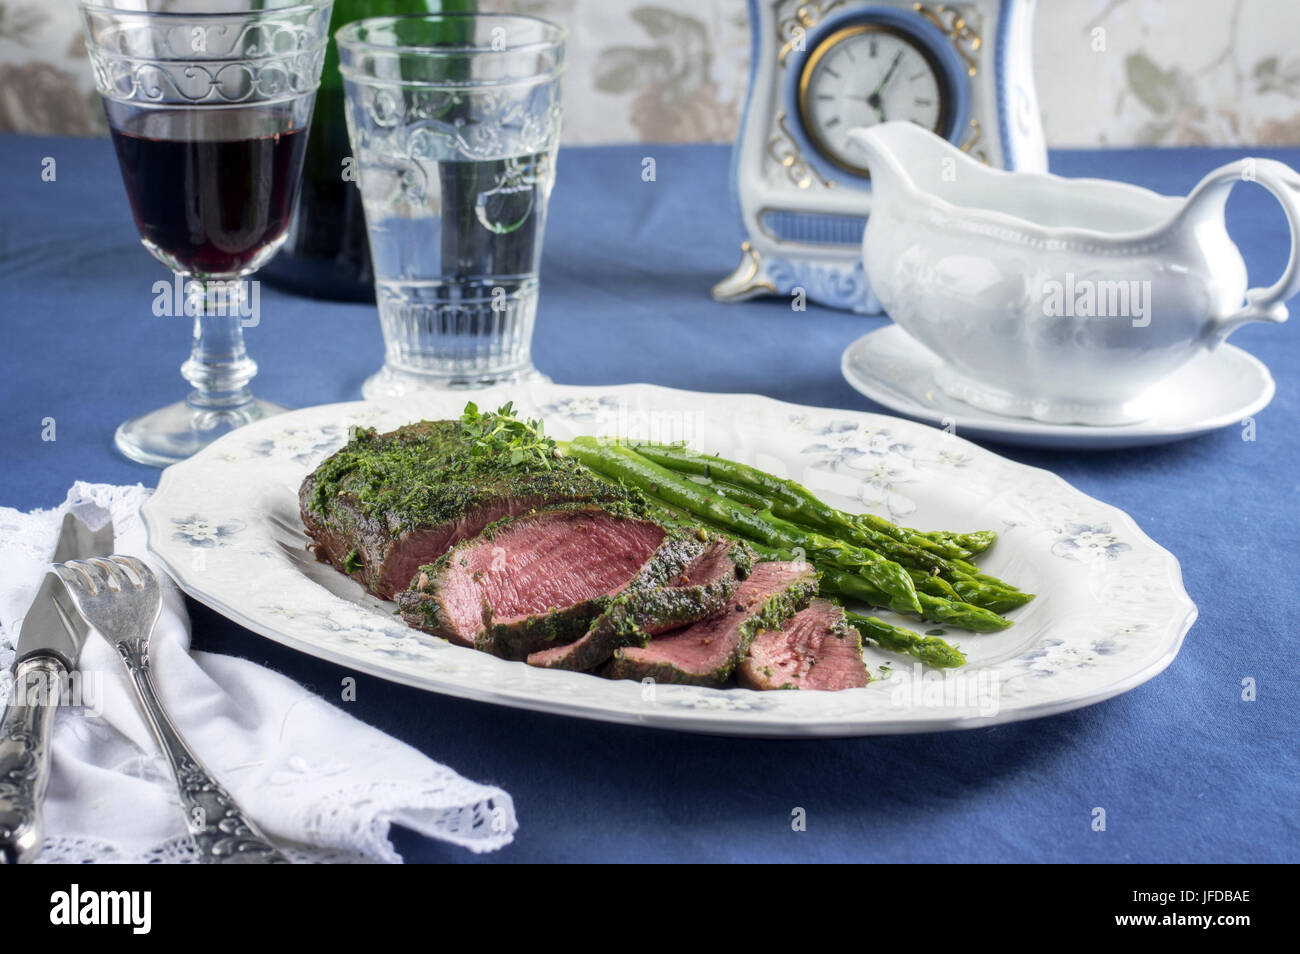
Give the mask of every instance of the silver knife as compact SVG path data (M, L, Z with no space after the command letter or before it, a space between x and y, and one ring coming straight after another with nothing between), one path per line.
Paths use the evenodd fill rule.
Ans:
M56 573L49 572L45 578L32 605L22 623L13 670L13 694L0 725L0 863L30 862L40 851L43 841L42 803L49 774L49 743L54 714L61 701L68 675L74 670L89 629L72 603ZM112 521L95 533L70 513L65 516L53 562L109 555L113 547Z

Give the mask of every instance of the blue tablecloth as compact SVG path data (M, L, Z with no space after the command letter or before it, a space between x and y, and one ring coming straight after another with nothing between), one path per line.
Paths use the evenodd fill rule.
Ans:
M485 858L398 833L409 860L1296 861L1300 856L1296 586L1300 319L1281 327L1248 326L1232 342L1266 360L1278 382L1277 398L1256 419L1256 441L1244 441L1239 427L1171 446L1100 454L999 449L1015 459L1054 470L1082 490L1129 511L1151 536L1178 556L1201 617L1169 670L1128 694L1084 710L1018 725L948 734L817 742L737 741L583 722L436 696L361 676L351 712L476 779L500 784L514 795L521 827L513 845ZM881 410L849 388L837 371L844 346L885 321L811 307L796 315L785 301L714 304L708 288L735 266L741 234L728 200L726 148L641 146L564 150L546 240L535 362L558 382L595 385L641 381L696 390L755 392L814 405ZM158 472L126 462L111 447L112 430L123 417L179 398L189 329L182 321L151 316L152 283L167 276L140 246L107 141L0 137L0 313L3 317L0 503L23 508L58 504L74 479L154 485ZM382 359L374 308L297 299L263 288L261 325L248 334L259 395L294 407L350 399ZM1242 153L1223 150L1055 152L1051 167L1061 174L1107 176L1182 195L1206 172ZM254 658L337 700L345 670L281 648L192 603L195 648ZM1246 187L1230 201L1230 227L1247 258L1253 285L1273 282L1287 258L1284 216L1263 190ZM645 154L657 159L657 181L640 179ZM807 809L807 831L791 830L795 806ZM56 159L56 181L41 180L43 157ZM44 418L55 418L57 441L41 441ZM1256 679L1258 700L1241 700L1245 677ZM1106 831L1092 831L1091 812L1106 808ZM1300 150L1270 153L1300 167Z

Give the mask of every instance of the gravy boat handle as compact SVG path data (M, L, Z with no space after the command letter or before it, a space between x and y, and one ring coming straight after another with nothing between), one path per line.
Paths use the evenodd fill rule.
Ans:
M1288 310L1283 302L1300 292L1300 173L1282 162L1265 158L1245 158L1225 165L1207 175L1190 193L1182 214L1192 219L1207 215L1222 215L1228 193L1239 182L1255 182L1269 190L1284 208L1291 235L1289 260L1281 277L1270 287L1248 289L1244 307L1213 320L1210 347L1216 346L1241 324L1259 321L1279 323L1287 320Z

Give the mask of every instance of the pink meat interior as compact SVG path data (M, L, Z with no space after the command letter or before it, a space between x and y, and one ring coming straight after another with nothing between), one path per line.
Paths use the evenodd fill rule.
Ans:
M491 608L493 621L506 623L572 606L620 590L635 576L665 536L662 528L652 523L622 519L600 512L574 514L564 512L517 520L475 546L456 552L443 593L446 607L462 627L471 630L478 628L484 604Z
M480 533L487 525L503 518L526 512L538 503L535 498L511 498L496 501L465 513L460 519L415 531L394 545L386 561L377 588L386 598L408 585L421 566L433 562L451 547Z
M717 581L733 576L735 572L735 565L730 557L731 543L723 540L714 540L704 550L671 585L677 587L706 586Z
M805 688L835 691L868 685L869 677L855 639L840 636L833 629L842 617L836 607L827 601L815 600L809 607L785 623L781 629L764 631L755 640L750 649L747 665L752 671L763 674L762 681L777 686L791 683Z

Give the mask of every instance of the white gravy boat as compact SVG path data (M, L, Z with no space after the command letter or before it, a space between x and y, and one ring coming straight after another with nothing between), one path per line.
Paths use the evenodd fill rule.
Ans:
M944 360L936 381L947 394L989 411L1050 422L1107 425L1138 421L1152 413L1141 396L1204 348L1215 348L1234 328L1251 321L1283 322L1289 313L1283 303L1300 289L1300 174L1283 163L1263 158L1230 162L1206 176L1186 198L1170 197L1120 182L993 170L938 137L910 123L891 122L850 132L865 151L872 178L873 200L863 243L863 262L870 285L893 320ZM1247 290L1246 266L1223 221L1228 192L1240 181L1255 181L1269 189L1284 207L1291 231L1291 252L1285 272L1272 287Z

